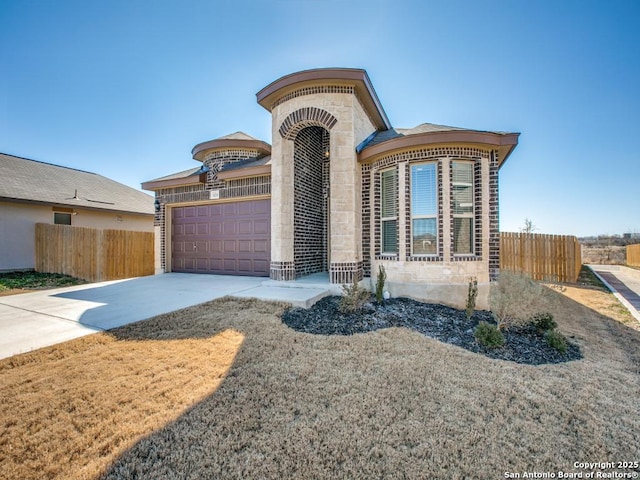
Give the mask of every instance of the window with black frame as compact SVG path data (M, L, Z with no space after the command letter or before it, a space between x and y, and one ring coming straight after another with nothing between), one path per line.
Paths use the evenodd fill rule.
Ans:
M436 163L415 164L411 165L411 235L412 255L416 256L423 255L436 255L438 251L438 223L437 219L438 211L437 178Z
M394 167L393 169L385 170L381 172L381 184L380 197L381 213L381 254L395 254L398 252L397 211L396 201L397 179L397 172Z
M452 170L452 183L451 187L452 203L453 227L453 255L474 255L474 166L472 162L464 161L454 161L451 166Z

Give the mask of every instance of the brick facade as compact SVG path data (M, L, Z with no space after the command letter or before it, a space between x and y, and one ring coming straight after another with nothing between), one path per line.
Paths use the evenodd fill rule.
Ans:
M294 256L295 276L299 277L319 272L327 271L327 236L326 232L328 208L327 204L329 187L327 174L330 167L329 156L324 154L325 137L329 137L328 131L320 127L308 127L299 131L294 142Z
M251 197L271 198L271 246L270 279L288 281L317 272L328 272L331 283L349 283L373 276L381 264L387 271L387 281L393 294L404 294L454 304L453 296L465 291L469 277L476 277L486 288L499 272L498 171L517 143L517 134L469 130L425 124L410 130L393 130L364 70L356 69L321 69L285 76L257 93L258 102L272 114L272 146L240 132L194 146L194 157L202 161L201 184L192 176L182 184L172 176L157 180L156 199L160 202L154 223L159 230L162 269L166 271L168 241L165 215L172 206L193 203L211 203ZM418 253L413 253L411 183L412 166L419 163L434 164L437 208L434 237L431 223L421 239L425 242ZM472 245L463 245L464 254L455 254L453 230L466 226L464 221L454 222L454 189L452 161L472 163L473 211L459 211L459 215L473 219ZM381 211L381 172L389 169L396 171L395 201L397 250L391 253L382 252ZM255 162L271 151L271 162ZM239 162L243 164L232 168L224 167ZM437 241L435 250L428 246ZM432 218L432 213L418 218Z

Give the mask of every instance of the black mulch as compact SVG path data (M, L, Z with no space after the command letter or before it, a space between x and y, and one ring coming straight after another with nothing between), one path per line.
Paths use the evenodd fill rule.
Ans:
M341 297L334 296L324 298L309 309L293 308L286 311L282 317L283 322L291 328L301 332L326 335L349 335L368 332L391 327L406 327L443 342L449 343L492 358L511 361L523 364L535 365L566 362L583 358L579 347L569 342L566 353L562 354L548 345L545 338L532 327L514 328L504 331L505 343L503 347L491 349L483 347L476 342L473 331L480 321L495 323L491 313L486 311L476 311L471 318L467 319L464 311L441 305L422 303L408 298L397 298L386 300L381 306L372 301L355 313L344 314L339 311L338 306Z

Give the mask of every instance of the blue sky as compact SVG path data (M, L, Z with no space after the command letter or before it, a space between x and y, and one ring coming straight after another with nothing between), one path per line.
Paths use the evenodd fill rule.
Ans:
M141 182L198 165L189 153L195 144L240 130L271 143L270 114L256 103L255 92L283 75L313 67L365 67L394 127L410 127L426 122L477 129L521 132L520 144L500 172L501 231L517 231L529 217L541 233L586 235L640 232L640 121L640 2L635 0L525 1L283 0L245 1L147 0L71 1L0 0L0 152L96 172L139 189Z

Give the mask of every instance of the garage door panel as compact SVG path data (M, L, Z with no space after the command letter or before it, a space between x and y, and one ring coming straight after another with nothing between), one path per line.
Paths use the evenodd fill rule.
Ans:
M225 237L228 236L235 236L237 233L237 221L227 221L225 220L223 224L223 232L222 232Z
M266 220L258 219L259 220L254 220L253 225L253 233L261 235L265 235L269 233L270 229L270 220Z
M209 216L212 217L219 216L223 214L222 206L221 204L217 204L215 205L210 205L209 208Z
M217 255L223 253L223 242L220 240L211 240L209 243L209 253L213 255Z
M216 223L209 223L209 235L212 236L221 236L222 234L222 223L218 222Z
M254 260L253 262L253 266L252 270L258 275L262 274L263 275L269 275L269 262L265 260Z
M222 209L223 215L227 216L231 216L236 215L237 209L237 203L224 203L226 204L222 204Z
M260 216L264 215L268 218L270 214L270 202L255 202L253 205L253 210L255 214Z
M226 203L172 208L172 270L186 272L243 275L255 275L268 276L270 260L270 200L253 200Z
M238 266L238 270L241 272L248 274L253 271L253 262L250 260L244 259L246 260L240 259L237 264Z
M253 242L253 248L254 252L262 253L271 255L270 254L269 243L267 240L257 240Z
M237 267L237 260L235 259L225 259L227 258L223 259L223 268L225 272L237 272L238 268Z
M210 263L208 258L199 258L196 260L197 270L200 271L206 271L210 270Z
M200 217L208 217L209 215L209 210L208 206L198 206L197 209L197 216Z
M237 215L245 216L248 215L252 215L254 212L254 207L252 202L246 202L242 204L238 204L237 213Z
M238 253L251 253L253 250L253 242L250 240L238 240Z
M243 235L245 235L253 233L254 228L253 227L253 221L249 220L242 220L238 222L238 234Z
M210 263L210 267L211 273L219 272L217 273L219 273L223 271L223 262L222 258L211 258Z

